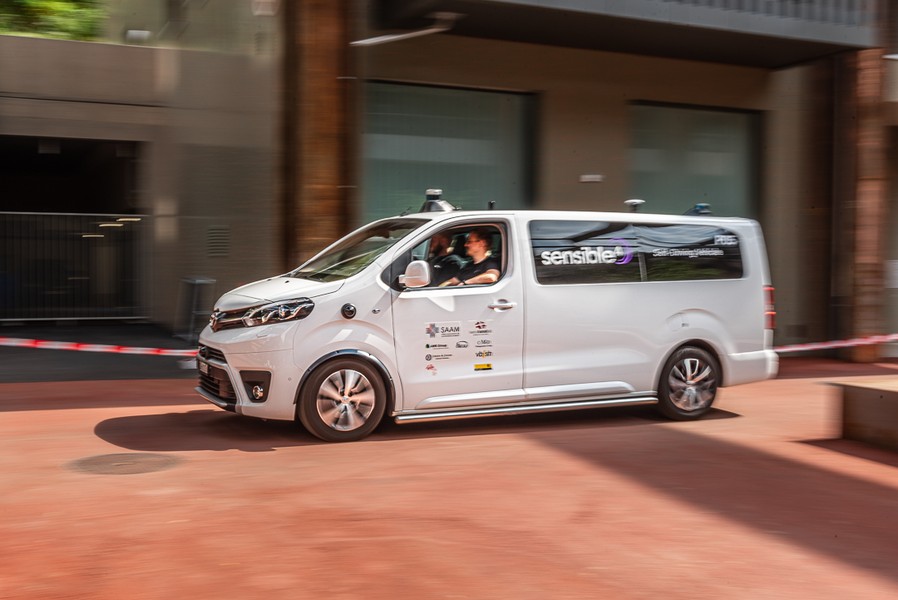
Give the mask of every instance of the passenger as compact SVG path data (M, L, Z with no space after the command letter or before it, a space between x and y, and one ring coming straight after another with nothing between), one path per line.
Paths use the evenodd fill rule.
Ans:
M455 276L441 284L441 286L452 286L496 283L499 279L501 266L498 259L491 256L492 240L492 233L489 229L478 228L473 230L468 234L465 244L466 252L473 261L464 266Z
M464 264L464 260L454 252L451 235L443 231L435 234L431 237L430 246L429 262L433 270L433 285L439 285L450 279L456 275Z

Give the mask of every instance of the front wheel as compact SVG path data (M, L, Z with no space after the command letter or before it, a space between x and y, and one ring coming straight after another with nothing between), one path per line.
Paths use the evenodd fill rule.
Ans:
M715 398L720 379L720 368L716 359L708 352L699 348L686 346L676 351L668 360L661 374L658 390L659 409L662 414L674 420L688 420L697 419L709 411Z
M309 432L322 440L330 442L342 442L359 440L370 434L377 426L384 415L387 403L387 390L380 373L372 366L358 359L346 358L330 361L316 368L308 378L301 392L297 409L299 419Z

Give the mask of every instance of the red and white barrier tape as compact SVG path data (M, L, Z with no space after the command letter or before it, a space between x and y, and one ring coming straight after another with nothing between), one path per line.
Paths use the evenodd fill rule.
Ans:
M169 349L81 343L18 338L0 337L0 346L45 349L144 355L186 357L192 357L196 355L196 349ZM843 340L798 344L775 347L774 351L781 354L879 344L898 341L898 333Z
M61 350L142 355L192 357L196 355L196 349L172 349L137 347L97 344L89 344L73 342L54 341L4 337L0 337L0 346Z
M777 353L781 354L805 351L822 350L879 344L898 341L898 334L889 334L887 335L879 335L860 338L856 338L844 340L798 344L776 347L774 349Z

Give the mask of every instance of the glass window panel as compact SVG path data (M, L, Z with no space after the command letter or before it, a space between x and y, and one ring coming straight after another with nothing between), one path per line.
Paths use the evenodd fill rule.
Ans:
M531 189L529 174L531 99L530 95L372 82L366 85L366 113L363 140L363 182L361 218L366 221L399 214L410 209L415 212L424 202L424 191L429 188L442 188L444 200L466 209L488 208L488 201L495 201L498 209L526 208L530 202Z
M734 232L714 226L676 225L640 225L635 227L639 248L646 266L646 277L648 281L675 281L725 279L737 279L743 277L743 267L739 238Z
M756 217L757 173L757 136L759 117L758 113L639 104L630 107L632 137L630 154L631 168L631 197L645 200L644 212L682 214L699 203L708 203L714 215Z
M529 227L537 280L543 285L562 284L607 283L637 282L642 280L639 260L636 254L637 245L633 228L630 224L581 221L532 221Z
M650 281L681 281L742 278L743 270L739 238L734 232L712 225L639 225L593 221L558 221L534 221L530 223L530 234L537 279L543 285L611 283Z

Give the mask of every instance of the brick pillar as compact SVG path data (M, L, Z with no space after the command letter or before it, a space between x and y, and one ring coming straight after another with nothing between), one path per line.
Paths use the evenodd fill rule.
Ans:
M859 51L856 56L856 74L854 99L856 110L856 177L854 193L854 240L851 260L853 269L852 311L853 335L859 337L884 333L884 282L885 240L887 212L887 173L886 164L887 142L882 91L884 68L881 48ZM873 362L881 356L878 346L862 346L851 349L850 358L858 362Z
M348 0L291 0L283 3L285 31L282 139L283 143L281 222L285 267L292 268L345 233L349 222L348 216L350 165L348 137L352 126L348 90L351 80L347 78L349 67L349 21Z

